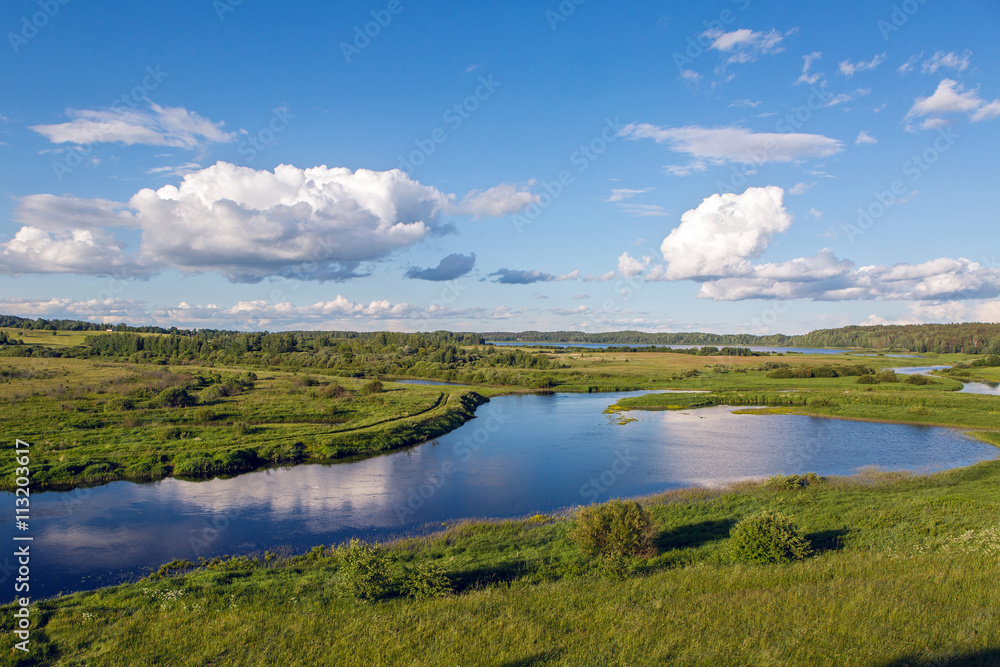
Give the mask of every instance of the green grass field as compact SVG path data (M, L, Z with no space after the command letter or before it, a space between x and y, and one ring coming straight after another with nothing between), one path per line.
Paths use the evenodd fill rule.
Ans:
M85 337L89 335L95 335L95 332L78 331L63 331L27 330L5 327L0 327L0 332L6 333L11 339L20 340L26 345L43 345L49 347L70 347L84 344Z
M654 520L656 555L634 561L631 573L612 576L579 552L567 536L573 516L458 525L431 537L395 542L387 550L389 577L398 578L430 562L450 579L451 593L431 599L410 599L393 593L379 602L358 602L339 591L344 550L317 549L305 557L222 560L182 574L35 603L35 664L64 665L646 665L801 665L995 665L1000 657L1000 564L1000 461L925 477L880 473L825 480L791 491L773 483L745 483L729 489L676 491L643 501ZM775 509L795 519L816 553L802 562L769 566L732 563L729 530L737 521L763 509ZM4 642L11 643L11 614L4 610Z

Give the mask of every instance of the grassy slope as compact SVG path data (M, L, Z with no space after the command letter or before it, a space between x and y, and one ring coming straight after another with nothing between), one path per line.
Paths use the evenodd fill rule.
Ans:
M796 491L773 491L764 484L745 484L732 490L680 490L646 501L657 525L658 554L621 582L603 577L571 546L566 519L459 525L442 534L390 546L397 568L430 559L444 566L459 590L446 598L418 601L397 598L362 604L337 596L337 554L260 562L237 561L166 578L50 600L36 605L35 614L45 620L34 632L40 664L136 665L155 664L227 665L564 664L568 665L741 664L823 664L892 665L940 663L993 665L1000 657L1000 590L996 586L1000 548L1000 462L991 462L927 477L873 474L845 480L836 479ZM764 507L790 514L814 542L818 555L794 565L754 566L731 564L727 556L729 526ZM9 612L4 612L4 642L11 642Z

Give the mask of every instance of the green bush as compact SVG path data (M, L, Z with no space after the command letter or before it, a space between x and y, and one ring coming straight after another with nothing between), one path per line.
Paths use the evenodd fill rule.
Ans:
M837 369L830 365L824 365L813 368L813 376L819 378L833 378L838 377Z
M388 571L390 560L388 555L382 547L352 539L349 545L338 550L339 562L338 575L338 587L344 595L363 601L374 601L387 596L391 591L392 581Z
M862 375L858 376L855 382L858 384L879 384L879 381L876 376L872 375Z
M323 398L334 399L343 399L351 396L353 394L348 390L339 384L337 385L327 385L319 390L319 396Z
M881 371L876 375L876 379L880 382L899 382L899 378L894 370L889 369Z
M904 383L914 385L921 386L933 384L938 384L938 381L925 375L916 374L906 375Z
M220 384L214 384L201 391L200 397L202 402L208 403L217 401L219 399L233 395L234 392L231 386Z
M597 556L613 559L621 559L631 557L649 557L653 551L651 522L647 512L635 501L612 500L602 505L591 505L580 510L570 536L582 552L592 557Z
M768 373L767 376L768 378L777 379L790 379L796 377L795 373L792 369L788 368L780 368L775 370Z
M361 386L360 393L363 395L368 395L380 393L385 389L382 382L377 380L373 380L368 382Z
M134 408L134 401L129 398L122 396L112 396L104 405L104 411L113 413L131 410Z
M155 404L161 407L186 407L194 404L195 400L184 387L172 386L162 391L154 400Z
M193 421L198 422L209 422L214 420L218 417L214 410L208 407L201 407L193 411L192 416Z
M178 455L174 460L173 465L173 474L177 476L199 477L212 475L217 472L215 462L212 456L207 453L198 451Z
M733 528L730 535L732 555L735 562L760 563L778 563L800 560L810 555L811 547L809 543L800 533L791 519L783 514L767 510L750 517L742 521Z
M404 590L409 597L416 599L427 599L435 597L443 597L449 595L452 591L452 584L445 569L438 563L434 561L426 561L408 569L403 586Z

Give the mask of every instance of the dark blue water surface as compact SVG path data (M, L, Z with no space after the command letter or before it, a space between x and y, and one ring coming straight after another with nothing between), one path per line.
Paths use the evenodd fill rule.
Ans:
M630 412L637 421L622 425L601 410L626 394L557 394L498 397L478 409L476 419L434 442L363 461L330 465L306 465L201 482L167 479L146 485L124 482L63 493L49 492L32 495L32 595L39 597L131 580L170 560L285 549L300 553L315 545L336 543L354 536L375 539L425 532L462 517L515 517L618 497L637 496L690 485L711 485L781 473L848 474L863 466L925 471L968 465L997 456L998 450L952 429L832 420L790 415L735 415L725 406L681 412ZM9 546L14 527L8 518L3 538ZM13 508L13 496L7 492L1 501ZM13 597L9 572L4 586Z

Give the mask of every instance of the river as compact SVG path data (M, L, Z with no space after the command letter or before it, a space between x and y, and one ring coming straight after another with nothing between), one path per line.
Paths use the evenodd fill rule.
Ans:
M451 521L472 517L516 517L619 497L638 496L691 485L712 485L782 473L849 474L864 466L923 472L968 465L996 457L999 451L954 429L822 419L795 415L736 415L726 406L687 411L623 413L637 420L623 425L602 410L619 398L642 393L499 396L477 410L477 418L433 442L362 461L328 465L303 465L199 482L170 479L144 484L118 482L97 488L32 494L32 593L35 598L132 580L172 559L284 550L298 554L317 544L338 543L352 537L383 539L432 531ZM11 544L13 521L4 523L6 543ZM13 495L5 493L2 501L13 508Z

